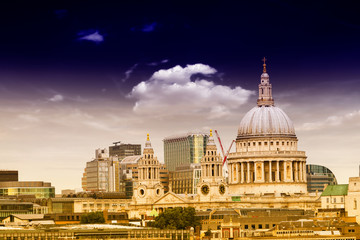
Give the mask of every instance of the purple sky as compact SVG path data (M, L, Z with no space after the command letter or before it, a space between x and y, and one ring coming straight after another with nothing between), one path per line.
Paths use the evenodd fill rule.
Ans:
M355 2L332 4L326 1L263 1L237 4L225 1L188 3L184 2L129 2L117 3L90 1L77 1L73 3L50 3L37 6L24 1L20 4L3 5L0 11L1 38L0 43L0 153L2 169L18 169L22 180L38 180L51 181L57 190L80 187L84 164L93 158L95 149L107 147L115 141L144 144L148 132L158 158L163 159L162 139L170 135L192 131L207 131L211 128L218 130L226 146L236 137L238 125L245 113L256 104L257 87L262 70L262 58L266 56L276 106L282 108L294 122L299 140L299 149L307 151L308 163L324 165L330 168L341 182L347 182L349 176L358 176L360 128L360 67L360 20Z

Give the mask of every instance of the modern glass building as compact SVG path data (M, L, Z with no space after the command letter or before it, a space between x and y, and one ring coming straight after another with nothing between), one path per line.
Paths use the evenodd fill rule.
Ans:
M170 172L170 184L172 188L172 192L176 193L177 194L185 194L183 193L192 194L196 194L197 190L196 186L200 180L201 174L201 164L199 163L193 163L191 164L187 164L179 166L176 167L175 171Z
M117 142L116 143L115 141L114 146L109 146L109 156L117 156L119 160L121 160L126 157L128 156L141 155L141 144L125 144Z
M323 192L326 185L337 185L337 180L335 176L329 168L320 165L308 164L306 166L307 182L307 186L308 192L314 192L318 191L319 192Z
M29 195L33 195L37 198L50 198L55 197L55 188L51 186L51 183L42 182L38 181L22 181L18 182L13 181L9 182L0 182L0 197L9 196Z
M176 167L181 165L195 163L200 163L201 159L204 155L207 141L209 136L208 134L200 133L188 133L188 134L176 136L168 137L163 140L164 144L164 160L167 167L169 171L175 171Z

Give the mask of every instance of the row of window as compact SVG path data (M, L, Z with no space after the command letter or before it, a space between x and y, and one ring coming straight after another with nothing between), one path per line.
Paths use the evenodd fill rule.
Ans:
M258 146L262 146L262 143L264 143L264 146L267 146L268 144L269 143L271 146L275 144L274 143L273 141L267 142L266 140L265 142L253 142L253 146L256 146L256 144L257 143ZM294 145L295 147L295 142L288 142L290 141L286 142L282 141L281 144L283 146L287 145L288 146L292 146ZM251 146L251 142L247 142L243 143L240 143L240 147L242 147ZM275 142L278 147L280 144L280 142L278 141L276 142Z

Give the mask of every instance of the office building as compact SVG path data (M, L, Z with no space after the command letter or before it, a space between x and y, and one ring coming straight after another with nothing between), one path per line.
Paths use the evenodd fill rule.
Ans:
M169 183L173 192L177 194L183 194L185 193L190 194L194 194L198 193L196 187L200 179L201 175L201 164L199 163L190 163L192 164L188 164L177 166L175 170L175 171L170 172L170 176Z
M182 135L168 137L163 140L164 144L164 160L167 167L169 171L175 171L176 167L181 165L195 163L200 163L201 159L204 155L207 141L209 136L208 134L200 133L190 133Z
M10 196L31 195L35 196L35 198L50 198L55 196L55 188L51 186L51 183L38 181L13 181L9 182L0 182L0 196L3 197Z
M114 146L109 146L109 156L116 156L120 160L128 156L141 155L141 144L126 144L118 142L114 142Z
M335 185L337 184L337 180L335 176L329 168L320 165L308 164L306 166L307 182L307 186L308 192L314 192L318 191L319 192L323 192L325 187L328 185Z
M83 190L88 191L101 191L110 192L119 191L120 187L119 168L119 162L116 157L109 157L108 150L106 149L97 149L95 152L95 159L91 161L86 163L85 173L84 173L82 181L82 186Z
M18 171L16 170L0 170L0 182L17 181L18 181Z

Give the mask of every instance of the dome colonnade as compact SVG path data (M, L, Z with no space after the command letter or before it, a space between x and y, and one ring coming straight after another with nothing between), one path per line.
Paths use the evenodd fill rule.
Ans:
M268 194L272 193L285 194L301 194L306 193L306 156L304 151L298 151L297 146L297 140L293 123L284 111L274 105L274 100L272 97L272 86L269 81L269 76L266 70L266 65L264 61L264 68L259 86L259 96L257 102L257 106L250 110L244 117L240 123L236 140L236 152L230 154L228 158L229 178L229 190L236 195L249 194Z

